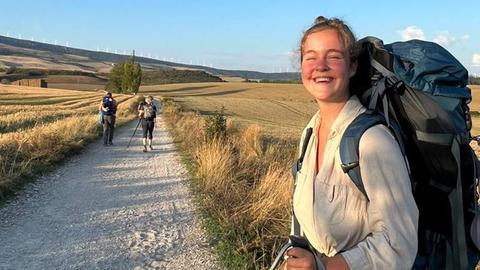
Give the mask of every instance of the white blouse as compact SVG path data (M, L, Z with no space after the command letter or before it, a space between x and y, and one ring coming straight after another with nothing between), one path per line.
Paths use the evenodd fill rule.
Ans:
M413 197L406 163L397 142L387 128L381 125L375 126L367 130L360 140L359 157L361 176L370 201L360 192L348 175L342 171L339 153L339 144L346 127L365 109L354 95L346 104L332 125L325 148L323 163L317 175L315 175L318 141L316 124L319 113L315 115L307 126L315 128L307 148L302 169L297 175L297 183L294 195L294 210L303 232L314 248L328 257L341 253L351 269L411 269L417 252L418 210Z

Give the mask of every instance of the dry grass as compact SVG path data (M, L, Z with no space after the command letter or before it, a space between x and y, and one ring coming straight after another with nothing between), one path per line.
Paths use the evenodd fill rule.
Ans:
M261 128L257 125L240 127L229 120L227 126L227 139L215 139L211 141L206 141L204 135L204 120L200 114L189 112L187 113L168 114L168 120L184 143L183 148L192 156L195 163L198 178L197 183L205 198L203 202L209 213L213 213L229 230L226 234L230 235L231 241L236 243L236 250L242 254L249 254L251 262L259 269L263 269L268 266L272 252L288 235L291 177L289 173L288 165L293 158L295 151L295 143L290 141L290 148L283 144L270 142L268 145L261 133ZM168 106L163 110L170 110Z
M31 176L44 170L82 148L85 143L99 135L100 129L97 123L98 105L104 93L99 92L84 92L55 89L48 89L13 86L0 86L1 97L0 106L0 197L11 192ZM136 108L136 100L127 95L117 95L116 97L119 102L117 123L121 124L130 119Z
M472 92L472 101L469 106L471 111L474 112L478 115L480 112L480 85L471 85L473 86L468 86L471 88ZM472 135L480 135L480 116L476 116L472 118L474 119L473 120Z
M238 146L241 157L248 161L260 157L262 153L261 128L257 125L250 125L243 130L240 135L237 141Z
M236 185L232 182L230 182L234 177L234 161L233 148L229 143L219 139L214 139L214 140L200 145L195 155L198 166L198 176L203 179L202 183L206 191L211 192L215 192L217 196L224 198L234 190L230 190Z

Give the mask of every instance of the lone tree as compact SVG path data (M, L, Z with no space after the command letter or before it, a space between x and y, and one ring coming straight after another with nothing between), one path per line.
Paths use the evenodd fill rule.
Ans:
M108 92L131 93L137 93L139 89L141 82L142 76L142 72L140 64L135 63L135 56L134 54L126 61L115 64L111 71L109 75L109 79L105 88Z

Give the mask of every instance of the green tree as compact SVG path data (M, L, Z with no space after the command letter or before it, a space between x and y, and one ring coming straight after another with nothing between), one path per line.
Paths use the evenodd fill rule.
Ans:
M142 78L142 72L140 64L136 63L134 63L133 67L132 82L131 80L132 85L132 89L135 89L135 93L137 93L139 88L141 84Z
M108 76L108 81L106 85L105 89L110 92L121 92L121 88L122 88L121 82L123 70L123 66L120 62L119 64L115 64L112 69Z
M142 72L140 64L136 63L133 55L126 61L115 64L110 73L108 77L109 79L106 86L106 90L110 92L129 93L137 93L141 84Z

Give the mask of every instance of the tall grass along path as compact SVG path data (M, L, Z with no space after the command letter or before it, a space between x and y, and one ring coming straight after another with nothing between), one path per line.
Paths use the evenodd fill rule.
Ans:
M141 139L138 134L127 150L126 145L135 127L136 120L117 130L113 147L104 147L99 140L89 145L83 153L72 158L61 167L24 188L17 196L0 207L0 269L220 269L215 258L211 253L191 200L187 185L188 175L175 152L175 148L162 119L158 117L154 137L154 151L142 152Z

